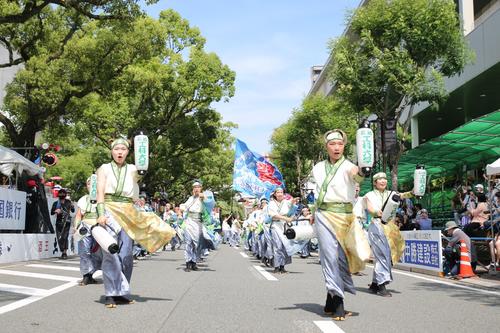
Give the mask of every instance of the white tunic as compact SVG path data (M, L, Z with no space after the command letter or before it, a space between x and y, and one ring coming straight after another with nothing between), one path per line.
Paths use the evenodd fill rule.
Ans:
M199 221L201 217L200 215L203 211L203 207L202 200L198 197L191 196L185 203L186 211L188 217L193 218Z
M127 172L122 193L118 195L130 198L137 199L139 198L138 174L136 166L132 164L126 164ZM99 173L103 172L106 178L105 194L115 194L117 187L117 183L118 181L114 173L110 162L102 165L97 172ZM121 167L124 168L125 166Z
M289 200L282 199L281 203L280 203L273 199L274 200L271 200L268 206L268 213L272 218L274 223L275 222L287 222L279 219L275 216L278 215L287 216L291 209L293 205L293 203Z
M323 201L325 203L352 203L355 199L355 192L356 182L352 175L352 170L355 166L352 162L345 160L338 169L337 172L332 180L329 184ZM314 189L315 198L318 198L323 183L327 176L326 171L326 165L327 161L323 161L318 163L313 167L311 180L314 184L315 190Z
M90 212L96 212L96 204L91 204L88 198L88 195L85 195L79 199L77 203L77 207L80 208L80 209L83 215L84 214Z

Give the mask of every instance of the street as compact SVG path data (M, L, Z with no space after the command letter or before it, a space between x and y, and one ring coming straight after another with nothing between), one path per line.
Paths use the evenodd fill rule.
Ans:
M326 294L318 257L303 259L294 256L287 275L275 275L243 249L222 245L219 250L211 253L204 263L200 263L200 271L184 272L183 251L167 251L153 255L151 259L138 261L135 265L131 286L135 304L119 306L115 309L106 309L103 304L103 285L98 271L95 275L100 284L78 287L79 274L77 256L65 261L53 259L0 266L0 323L3 332L110 332L251 332L261 331L280 332L431 332L454 331L461 332L490 331L499 325L500 289L471 287L442 279L395 270L394 281L389 287L394 297L386 298L369 294L367 286L371 279L371 266L366 269L364 276L354 276L357 295L347 295L346 308L355 314L343 322L335 322L322 312Z

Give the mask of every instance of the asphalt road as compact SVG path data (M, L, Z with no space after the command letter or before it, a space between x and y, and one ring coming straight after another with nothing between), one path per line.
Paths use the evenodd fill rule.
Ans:
M500 291L459 286L442 279L396 271L395 280L389 287L393 294L393 298L385 298L370 294L367 286L371 279L371 268L367 268L364 276L354 276L358 295L347 295L346 308L356 314L344 322L334 322L322 312L326 294L322 273L316 257L306 259L294 258L287 275L274 275L266 272L271 270L264 267L241 249L223 245L218 251L212 252L197 272L184 272L183 251L162 252L136 264L132 278L132 298L136 300L136 304L119 306L115 309L106 309L103 304L103 284L81 287L77 285L79 276L77 258L62 262L55 259L0 266L0 332L259 332L441 332L445 331L466 332L488 332L497 330L500 325Z

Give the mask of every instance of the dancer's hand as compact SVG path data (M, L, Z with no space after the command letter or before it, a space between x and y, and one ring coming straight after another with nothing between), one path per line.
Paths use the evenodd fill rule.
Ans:
M97 223L100 224L101 226L105 226L107 222L107 217L105 216L100 216L99 218L98 216Z

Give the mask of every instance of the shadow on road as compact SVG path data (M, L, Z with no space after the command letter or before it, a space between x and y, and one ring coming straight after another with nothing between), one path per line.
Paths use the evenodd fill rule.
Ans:
M320 304L312 303L296 303L298 304L294 304L294 306L290 307L286 307L276 308L274 309L281 310L302 310L316 314L321 317L326 318L330 318L333 316L330 314L325 314L324 311L324 306ZM352 312L352 316L359 316L359 312Z
M132 294L128 296L128 297L136 302L141 303L147 302L150 301L167 301L169 302L173 300L169 298L164 298L152 297L144 296L133 294ZM101 296L99 300L100 301L94 301L97 303L105 304L105 296Z
M498 295L490 294L486 294L478 291L461 289L451 286L432 283L425 282L415 283L415 290L423 289L427 289L434 292L437 291L441 291L447 293L449 296L458 298L466 301L473 302L488 306L500 306L500 298Z

